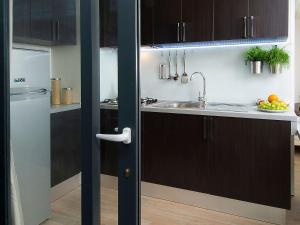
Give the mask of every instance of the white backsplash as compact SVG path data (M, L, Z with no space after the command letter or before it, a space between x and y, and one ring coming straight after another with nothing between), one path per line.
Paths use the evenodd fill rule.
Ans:
M206 77L207 87L207 101L214 102L253 103L259 98L266 98L269 94L274 93L278 94L282 99L286 99L293 103L294 99L294 73L292 68L286 68L283 74L277 75L273 75L269 73L269 68L265 64L264 74L258 75L254 75L250 74L249 69L245 64L243 57L243 53L248 47L235 46L235 47L208 48L187 50L186 53L187 66L186 70L189 75L196 71L200 71L204 73ZM141 56L141 97L153 97L162 100L179 100L183 101L190 100L197 100L198 92L202 90L202 79L198 77L188 84L183 84L179 81L167 80L162 80L158 79L159 63L167 63L168 51L142 51ZM115 97L117 96L117 55L116 50L101 49L101 99ZM178 50L179 74L183 74L183 65L182 60L183 50ZM172 50L172 65L171 73L175 74L175 50ZM285 47L288 51L289 46Z

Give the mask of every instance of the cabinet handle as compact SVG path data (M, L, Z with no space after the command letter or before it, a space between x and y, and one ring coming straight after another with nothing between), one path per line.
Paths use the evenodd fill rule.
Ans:
M177 26L177 42L180 42L180 24L178 21Z
M213 117L210 117L210 140L213 141L214 139L214 121Z
M252 16L250 17L251 25L251 29L250 34L251 38L254 38L254 16Z
M248 28L247 24L247 20L248 20L246 16L243 18L244 24L244 38L248 38L248 29L246 28Z
M55 41L56 41L56 22L54 21L52 21L52 40Z
M60 21L59 20L55 23L57 23L57 34L56 32L57 36L57 41L61 40L60 39Z
M208 131L207 126L207 118L208 117L204 116L203 121L203 140L206 141L207 139L207 129Z
M183 38L183 42L186 42L186 24L184 21L182 27L183 25L183 32L182 36Z

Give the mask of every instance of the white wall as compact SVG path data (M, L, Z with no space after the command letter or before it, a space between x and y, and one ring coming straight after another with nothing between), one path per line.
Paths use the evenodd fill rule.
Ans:
M207 82L207 101L217 102L253 103L259 98L264 98L272 93L276 93L284 99L288 99L293 102L293 74L290 68L280 75L271 75L268 70L268 66L265 66L265 72L261 75L253 75L249 73L249 67L245 66L243 58L243 52L248 48L242 47L229 47L225 48L203 49L191 50L187 50L187 72L190 76L193 72L200 71L205 74ZM141 59L141 96L149 96L164 100L197 100L198 93L201 87L202 92L202 80L200 77L187 84L183 84L179 81L158 80L158 73L159 63L163 61L167 56L162 57L160 52L143 52ZM183 74L182 62L180 64L179 74ZM182 61L182 51L181 50L179 59ZM174 74L174 68L170 71ZM165 56L169 52L164 52ZM175 55L174 50L171 54Z
M76 0L76 8L77 12L76 13L77 17L76 21L77 25L77 44L70 46L57 46L52 48L52 55L51 59L52 63L52 77L60 77L62 80L62 87L73 87L73 99L74 103L81 101L81 57L80 52L81 54L80 47L81 49L80 42L80 16L79 18L80 10L80 1Z
M290 0L290 36L288 41L285 45L291 56L291 66L280 75L273 75L269 74L267 65L263 75L253 75L249 73L249 68L244 65L242 55L246 48L244 47L234 47L214 48L187 50L187 72L190 74L196 71L201 71L207 76L207 96L209 101L223 101L230 102L251 103L255 102L258 98L265 98L272 93L276 93L284 99L294 102L295 95L294 84L294 67L295 5L294 1ZM166 100L196 100L201 80L198 78L191 83L183 85L179 82L158 80L158 66L162 61L161 51L143 51L141 54L141 93L142 97L153 97ZM80 47L78 43L77 47L71 46L53 48L53 76L59 76L63 78L63 86L70 86L74 88L75 99L80 102ZM100 59L101 76L100 80L101 86L101 99L117 97L117 51L112 49L100 49ZM296 92L297 99L300 100L300 88ZM180 63L180 75L182 72L182 63ZM164 52L164 60L166 60L167 52ZM300 80L297 76L297 82L300 86ZM183 54L181 49L179 60ZM173 57L176 52L172 51ZM296 68L298 72L300 68Z
M291 65L280 75L271 75L267 66L265 66L265 72L261 75L252 75L249 71L249 67L245 66L243 59L243 53L248 47L232 47L210 48L187 50L187 71L189 75L196 71L201 71L206 75L207 81L207 95L208 101L246 103L254 103L259 98L266 98L269 94L274 93L278 94L281 98L294 102L295 91L294 90L294 35L295 2L291 0L290 9L290 19L289 32L290 36L287 42L282 45L289 51L291 58ZM142 51L141 56L141 93L142 97L152 97L164 100L196 100L202 80L199 78L188 84L182 84L178 81L167 81L158 79L158 69L161 62L167 63L167 59L168 51ZM106 86L101 94L101 99L109 97L116 97L116 75L111 69L111 67L116 67L116 51L103 49L101 56L108 57L101 62L102 72L101 87ZM179 72L182 75L182 58L183 50L180 50L178 59L181 60ZM107 86L102 82L104 81L110 84ZM172 53L174 62L175 50ZM263 47L270 49L271 45ZM174 73L174 64L171 72ZM109 58L114 58L114 60L109 61Z

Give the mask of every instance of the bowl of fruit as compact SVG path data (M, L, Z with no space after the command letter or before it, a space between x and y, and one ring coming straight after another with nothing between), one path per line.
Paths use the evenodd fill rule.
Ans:
M257 108L259 111L275 113L280 113L287 112L289 109L289 103L288 105L287 101L281 100L277 95L273 94L268 97L268 100L265 100L259 99L257 103Z

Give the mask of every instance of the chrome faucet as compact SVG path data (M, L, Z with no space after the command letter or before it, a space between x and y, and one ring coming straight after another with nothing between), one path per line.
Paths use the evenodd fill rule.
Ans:
M190 80L191 81L192 81L194 77L194 76L199 75L202 77L203 81L203 91L202 96L200 90L199 92L198 101L202 103L200 104L204 107L202 108L205 108L207 102L206 95L206 79L203 73L201 72L195 72L191 75Z

